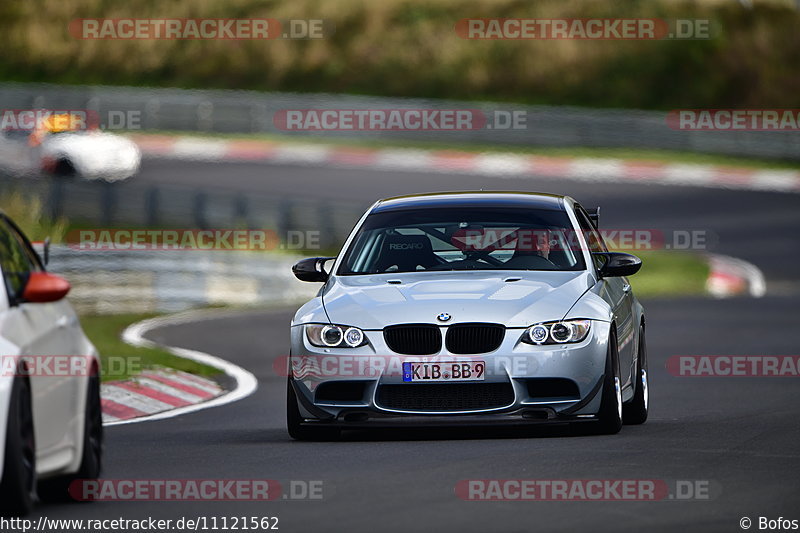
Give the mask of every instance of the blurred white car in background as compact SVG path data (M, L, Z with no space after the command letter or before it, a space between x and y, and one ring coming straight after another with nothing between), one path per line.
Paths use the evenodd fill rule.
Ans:
M137 174L141 161L141 153L135 143L124 137L95 129L83 128L83 120L65 120L57 114L40 119L33 130L5 128L0 135L0 168L17 173L29 174L43 172L60 176L116 181L125 179Z
M100 475L103 435L99 377L100 365L97 351L83 332L74 310L64 297L71 287L66 280L46 272L43 263L26 238L7 216L0 212L0 266L3 282L0 292L0 418L0 443L4 452L0 461L0 514L5 516L24 515L31 510L37 498L37 492L58 499L67 500L69 484L76 479L94 479Z

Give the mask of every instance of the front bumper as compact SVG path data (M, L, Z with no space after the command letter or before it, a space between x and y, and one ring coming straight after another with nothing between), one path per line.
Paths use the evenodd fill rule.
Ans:
M331 424L343 427L485 425L498 425L593 420L599 410L602 384L609 337L609 323L594 320L590 332L584 341L575 344L534 346L520 342L524 329L507 329L502 344L494 352L467 356L448 353L444 347L440 353L428 356L411 356L392 353L385 344L382 331L365 331L369 344L358 348L320 348L309 344L301 325L292 327L292 354L289 361L288 370L302 416L308 424ZM382 393L390 387L410 393L421 384L404 382L402 376L402 362L433 360L439 362L458 362L480 360L486 363L485 380L475 383L479 392L481 385L489 384L495 388L508 388L501 401L485 406L458 407L458 402L443 409L436 404L411 408L387 404ZM552 394L538 385L554 381L570 384L570 393L559 392ZM330 383L350 387L351 392L344 399L319 392L323 390L330 391ZM444 382L443 387L459 386L464 382Z

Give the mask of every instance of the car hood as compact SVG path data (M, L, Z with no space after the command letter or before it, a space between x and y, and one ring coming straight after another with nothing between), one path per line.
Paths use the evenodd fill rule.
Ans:
M481 271L477 272L426 272L336 277L323 296L323 305L331 322L366 329L381 329L388 325L406 323L426 323L451 324L467 322L485 322L500 323L510 327L525 327L537 322L561 319L595 281L589 272L499 271L493 272ZM451 319L446 322L437 321L437 316L442 313L451 314Z

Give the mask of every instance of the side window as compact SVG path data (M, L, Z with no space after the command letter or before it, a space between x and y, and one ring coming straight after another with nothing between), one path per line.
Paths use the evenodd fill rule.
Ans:
M589 251L593 253L598 252L607 252L608 250L602 237L592 224L588 216L581 206L576 205L576 210L575 210L579 225L583 234L585 237L589 247ZM595 266L598 268L602 266L603 260L601 259L594 259Z
M21 297L31 272L40 270L38 260L33 256L33 252L19 233L4 220L0 220L0 265L2 269L3 279L10 302L17 302Z

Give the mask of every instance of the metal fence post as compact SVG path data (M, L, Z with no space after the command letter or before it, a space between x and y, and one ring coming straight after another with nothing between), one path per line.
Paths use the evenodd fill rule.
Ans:
M116 187L114 183L105 181L101 184L103 189L101 194L103 204L102 207L102 223L107 226L111 225L113 221L115 210L116 212Z
M56 220L62 216L63 206L63 181L60 179L49 178L50 183L48 199L48 205L47 210L51 219Z
M332 210L328 200L323 200L318 203L317 211L318 215L319 245L321 249L328 249L333 247L336 240L334 219Z
M250 229L251 227L248 217L248 206L247 197L243 194L238 194L234 197L233 204L233 216L235 224L244 223L245 229Z
M152 227L157 225L159 219L158 215L159 209L159 197L160 193L158 187L150 187L145 194L145 219L146 225Z
M205 215L207 204L207 196L205 192L199 192L195 195L194 202L194 213L193 213L195 224L199 229L207 229L207 223Z
M291 213L291 204L289 199L283 198L280 203L278 213L277 228L278 236L281 241L285 241L289 232L292 228Z

